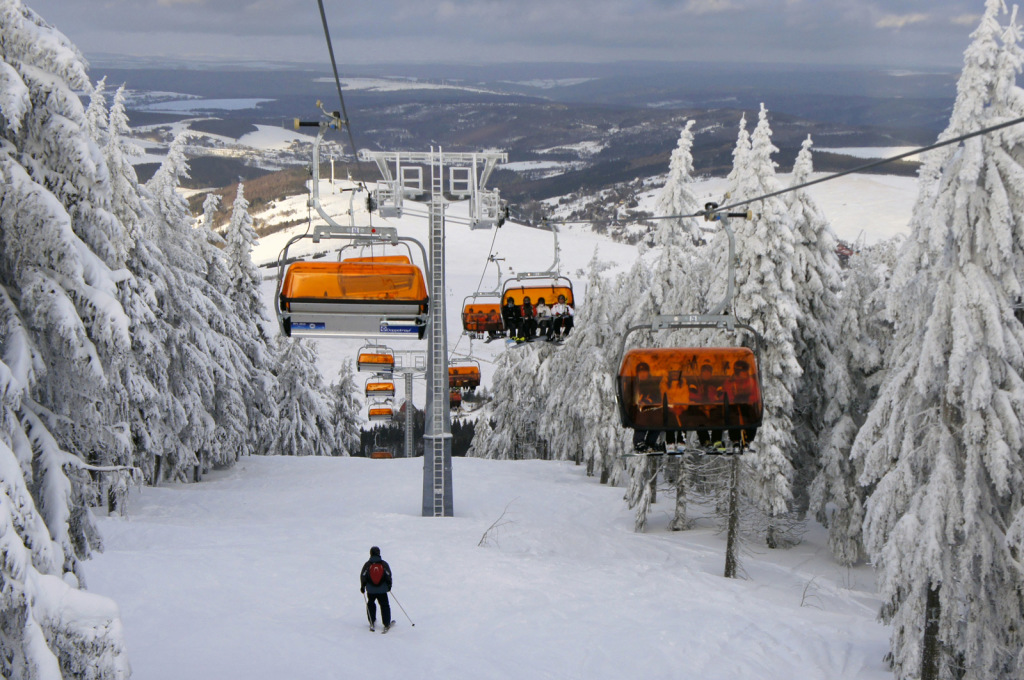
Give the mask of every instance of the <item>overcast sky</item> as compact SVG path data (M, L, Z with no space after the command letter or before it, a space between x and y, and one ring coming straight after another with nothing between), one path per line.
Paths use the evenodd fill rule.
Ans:
M668 60L672 61L744 61L882 65L894 67L956 67L984 8L983 0L323 0L339 66L363 63L410 62L446 63L471 62ZM72 39L90 60L108 54L171 58L219 58L329 63L316 0L22 0Z

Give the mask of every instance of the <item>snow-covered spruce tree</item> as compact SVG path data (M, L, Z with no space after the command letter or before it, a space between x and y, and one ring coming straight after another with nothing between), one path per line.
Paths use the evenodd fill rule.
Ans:
M646 305L654 315L696 313L705 309L708 283L704 242L701 220L691 217L665 220L660 222L654 236L655 260L652 267ZM701 208L691 188L693 164L692 153L693 135L691 131L695 121L688 122L671 157L669 179L657 201L657 215L693 215ZM687 526L686 505L687 466L690 462L685 458L671 461L676 493L675 513L670 528L680 530ZM696 344L698 334L682 331L665 331L657 334L656 346L667 347Z
M794 236L790 217L782 198L774 197L751 204L753 219L733 219L731 223L736 237L736 285L733 306L736 317L756 329L765 341L759 356L764 416L751 453L746 455L752 474L745 477L746 492L758 507L771 517L785 513L792 498L791 484L793 468L790 458L794 449L794 396L799 387L801 369L796 357L795 338L799 316L795 295L792 266ZM746 148L745 123L742 123L730 181L730 202L752 199L779 189L771 156L778 150L772 143L766 110L762 104L757 125ZM776 547L777 539L770 523L766 538L769 547Z
M281 363L276 398L280 421L271 433L267 448L270 454L300 456L311 455L322 456L345 455L335 447L337 439L333 422L334 400L324 385L322 376L317 366L318 357L316 344L298 339L282 339Z
M169 360L165 371L170 391L184 411L184 426L177 432L180 446L166 452L161 477L186 479L197 466L232 463L243 445L246 427L246 410L241 384L249 379L244 354L228 335L239 323L229 299L221 290L227 290L225 269L210 249L205 234L193 228L187 204L177 191L181 178L187 175L183 135L170 144L166 160L146 185L152 216L151 236L164 266L164 288L156 290L158 305L167 323L167 351Z
M90 136L97 145L101 147L105 146L107 142L108 114L106 100L106 76L93 85L89 93L89 105L86 109L85 115Z
M350 455L360 448L361 417L360 412L362 405L359 398L360 388L356 381L352 360L345 360L340 368L337 381L330 386L330 391L333 395L333 413L331 418L334 428L335 447L338 455Z
M1024 130L1019 126L968 140L943 158L935 177L924 177L890 300L896 330L887 375L878 398L854 444L853 454L864 461L863 483L875 486L868 499L864 527L865 545L879 573L883 620L892 626L891 657L897 679L1008 679L1021 677L1024 665L1024 602L1021 550L1024 545L1024 365L1024 329L1011 309L1024 288L1024 182ZM1014 84L1022 62L1016 21L1004 32L999 24L1002 2L991 0L968 48L947 137L1024 115L1024 93ZM926 159L924 167L936 167L935 159Z
M605 266L599 259L596 248L588 268L587 299L577 314L574 330L565 341L562 348L545 362L545 389L549 396L539 425L541 437L550 443L552 458L586 463L588 475L598 474L602 484L609 482L615 471L621 467L620 458L626 451L628 435L621 426L617 410L615 377L618 369L618 349L622 342L614 306L602 273Z
M121 384L127 388L123 399L133 446L132 461L142 472L145 479L153 480L158 457L181 458L183 446L179 434L185 430L187 421L184 409L169 386L167 368L169 361L168 343L172 333L160 301L166 299L173 278L164 254L153 242L154 218L146 190L140 185L131 160L141 152L130 140L130 129L125 109L125 85L116 91L110 108L107 141L103 151L110 177L114 213L124 226L128 240L126 267L131 273L121 287L121 302L130 321L132 350L123 366Z
M78 558L86 558L99 541L85 505L93 499L93 485L82 462L117 463L125 461L129 447L117 419L110 366L121 359L129 346L128 322L118 302L118 283L123 277L123 229L110 211L109 182L99 149L91 139L83 108L72 88L88 86L83 59L67 39L18 1L0 4L0 78L0 225L0 281L9 320L25 330L18 343L2 347L10 363L33 368L19 373L31 379L18 403L18 415L35 448L30 486L53 537L62 546L64 570L78 572Z
M617 337L616 346L621 348L623 339L629 327L648 325L657 311L650 295L651 273L642 256L638 257L631 269L618 277L613 294L607 296L611 317L614 321L613 333ZM628 465L629 482L627 487L626 500L629 507L635 509L635 531L642 532L646 527L646 520L650 505L656 501L656 485L662 467L660 461L650 458L633 458ZM626 348L654 346L654 342L651 331L638 330L627 338ZM620 357L615 356L610 375L617 376ZM633 436L629 442L632 449Z
M795 236L793 265L796 299L801 319L796 336L797 357L803 373L795 401L796 459L806 463L798 467L795 483L795 507L800 514L809 507L830 530L830 544L838 559L850 564L846 551L836 549L846 543L849 530L854 528L848 521L851 507L860 506L860 489L848 454L858 425L853 416L853 388L849 371L838 355L842 281L836 238L828 221L805 190L796 190L786 195ZM795 162L792 181L794 186L809 182L812 171L811 140L808 136ZM829 503L840 516L834 526L826 510Z
M693 170L692 150L694 138L692 130L696 122L689 119L681 132L676 149L671 154L667 182L656 199L655 214L660 216L675 215L690 215L696 212L697 200L691 189ZM671 225L674 231L680 229L686 232L694 244L703 240L700 228L700 223L692 218L662 220L661 225Z
M203 224L209 231L214 231L214 219L217 211L220 207L221 203L221 197L213 191L206 194L203 204Z
M837 361L846 369L850 382L850 400L848 412L853 421L855 437L877 397L878 388L884 377L884 358L892 336L892 327L887 314L885 303L890 280L899 250L899 237L881 243L862 247L850 257L844 271L838 325ZM828 528L830 549L834 557L844 565L854 564L865 558L862 534L864 502L869 490L860 483L864 461L853 457L840 458L826 448L820 460L820 471L811 487L811 508Z
M467 455L493 459L530 459L547 457L547 443L540 434L538 425L547 403L539 376L542 365L556 349L545 343L530 343L506 351L497 359L494 377L493 410L491 416L492 431L485 430L479 441L475 432L473 442Z
M119 245L111 242L121 228L109 211L109 190L102 161L74 88L87 88L84 60L68 40L18 0L1 0L0 5L0 298L0 576L4 586L0 591L0 675L28 679L82 676L123 679L129 672L116 608L110 600L75 591L61 575L73 571L82 582L79 564L99 542L85 503L91 495L85 457L120 459L126 447L110 417L107 369L127 349L128 332L124 314L117 302Z
M265 331L266 320L260 295L261 278L251 258L251 253L258 240L244 195L243 184L239 183L226 236L226 245L223 252L230 281L229 296L239 321L237 329L241 336L235 338L248 360L249 384L254 388L245 390L249 438L243 442L247 452L265 453L264 445L277 418L275 403L271 396L276 392L276 377L273 369L277 362L276 352ZM204 229L211 233L207 214Z
M32 445L22 433L15 414L20 386L6 364L0 363L3 400L3 419L12 421L3 429L14 436L0 438L0 566L4 586L0 593L0 677L30 680L47 680L65 677L87 677L108 680L128 679L130 672L117 605L108 598L73 589L62 577L62 560L59 547L54 542L35 505L22 470L31 469L33 454Z

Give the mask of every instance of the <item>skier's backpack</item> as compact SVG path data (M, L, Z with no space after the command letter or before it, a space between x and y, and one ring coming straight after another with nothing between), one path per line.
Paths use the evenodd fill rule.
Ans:
M370 580L373 585L380 585L384 578L385 570L382 562L374 562L369 566L368 575Z

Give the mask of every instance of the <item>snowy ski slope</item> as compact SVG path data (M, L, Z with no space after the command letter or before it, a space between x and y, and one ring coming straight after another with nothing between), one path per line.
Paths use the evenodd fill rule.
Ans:
M771 551L749 544L742 559L747 580L723 579L724 538L707 519L686 533L666 531L674 502L665 493L653 508L647 534L632 533L633 518L622 499L623 489L602 486L570 462L454 460L455 518L420 518L422 463L417 459L244 458L232 470L210 474L203 483L140 489L130 498L129 517L99 519L107 550L85 565L91 590L114 598L120 605L134 677L147 680L331 680L335 679L556 680L881 680L892 677L881 660L888 649L888 630L875 621L878 605L870 568L843 569L830 560L823 531L815 527L795 549ZM394 571L394 593L416 625L391 601L397 627L386 636L368 632L357 576L371 545L379 545ZM478 547L482 535L507 507L506 524L491 532L486 546Z

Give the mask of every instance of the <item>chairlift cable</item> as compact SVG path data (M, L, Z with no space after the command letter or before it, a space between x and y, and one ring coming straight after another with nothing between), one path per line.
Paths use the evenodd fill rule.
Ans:
M1019 124L1024 123L1024 116L1011 120L912 150L835 173L753 198L690 214L651 216L644 217L638 221L697 218L713 216L746 205L788 193L845 176L874 168L915 155L960 142ZM588 220L544 220L551 224L592 224L596 219Z
M355 144L351 127L344 100L332 42L330 35L324 7L323 0L317 0L332 67L341 109L342 117L342 122L347 132L353 156L356 162L357 172L362 178L366 177L363 168L362 162L359 158L358 150ZM361 179L359 183L365 185L364 179Z

